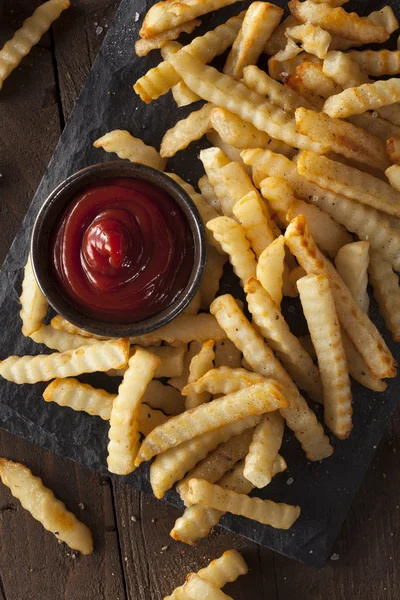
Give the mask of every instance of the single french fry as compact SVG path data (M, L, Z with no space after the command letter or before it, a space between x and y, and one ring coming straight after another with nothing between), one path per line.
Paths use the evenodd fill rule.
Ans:
M172 345L181 344L186 344L192 341L204 342L210 339L218 341L226 337L223 331L218 325L215 319L211 315L204 313L196 315L181 315L166 325L147 334L130 338L130 343L134 345L144 346L145 347L154 345L162 341Z
M381 118L374 112L368 112L358 115L354 115L348 118L347 121L365 130L385 142L390 138L396 136L400 136L400 127L396 126L382 118Z
M389 34L385 29L383 25L376 25L371 20L366 17L361 17L355 13L347 13L342 7L333 7L326 3L316 4L309 0L302 2L299 0L291 0L288 5L293 16L299 21L303 23L308 22L315 26L319 26L332 34L340 36L350 40L359 41L365 43L381 43L389 40Z
M246 237L245 232L242 226L232 219L228 217L219 217L208 222L207 227L213 234L216 240L221 244L221 248L228 254L230 261L236 274L240 279L243 285L249 277L255 276L256 270L256 261L253 252L251 251L249 242Z
M157 498L162 498L165 492L172 487L174 483L182 479L188 471L192 469L211 452L215 450L220 444L224 444L228 440L241 434L248 429L254 428L260 420L261 416L250 416L232 423L227 424L202 434L186 441L158 455L150 467L150 481L152 486L153 492Z
M288 409L281 409L281 413L287 424L301 444L309 460L320 460L331 455L333 451L325 434L322 427L318 422L315 415L300 394L297 388L273 352L248 321L232 296L226 295L217 298L210 307L211 312L215 315L219 323L225 330L227 335L242 352L245 359L254 371L268 378L277 379L284 387L286 396L290 404Z
M30 336L42 326L42 321L46 315L48 310L48 304L37 283L33 271L30 256L29 256L24 271L24 276L22 284L22 292L20 298L21 308L20 315L22 322L22 332L24 336Z
M135 42L135 51L136 55L141 57L146 56L151 50L163 48L167 42L177 39L181 33L185 33L189 34L202 23L199 19L194 19L164 31L159 34L147 39L140 39Z
M330 286L328 277L322 273L318 275L308 275L301 279L297 283L303 310L317 355L323 388L324 419L326 424L333 433L341 439L347 438L350 434L352 427L352 400L351 387L346 357L341 340L340 327Z
M95 338L81 336L77 334L73 334L60 330L56 330L50 325L43 325L29 336L34 342L46 345L49 348L62 352L78 348L85 345L89 345L100 341Z
M343 328L341 328L341 335L343 347L345 352L350 375L360 384L367 388L377 392L382 392L386 390L387 384L384 380L380 379L373 375L371 371Z
M58 540L66 543L71 549L79 551L84 555L92 554L93 548L93 542L92 535L87 526L82 523L65 507L64 503L57 499L52 491L45 487L41 479L35 476L25 465L2 458L0 458L0 476L2 481L10 490L13 496L19 500L23 508L27 510L34 518L41 523L46 530L54 534Z
M184 399L179 390L169 385L165 385L156 380L152 380L148 385L142 399L145 404L156 410L162 410L167 415L177 415L184 411Z
M188 382L190 366L191 361L194 356L200 352L202 345L199 341L192 341L189 345L185 352L183 360L183 366L182 373L178 376L169 379L168 383L175 388L180 391L181 391Z
M293 220L287 229L285 236L286 242L290 249L307 273L316 275L323 274L329 278L331 290L334 298L337 314L341 324L355 345L374 375L379 378L392 377L396 375L396 362L376 327L357 303L331 263L321 253L317 248L308 230L305 218L301 215Z
M279 23L283 14L283 10L279 7L268 2L256 2L250 4L243 21L242 26L227 58L224 69L224 73L228 74L238 79L242 77L243 68L249 65L256 64L259 57L263 51L265 45L276 27Z
M234 204L251 191L256 191L249 176L245 170L244 165L240 164L241 160L239 151L239 162L230 162L218 169L209 166L209 158L214 154L215 148L200 151L200 157L207 172L216 194L220 201L223 214L228 217L232 216L232 211Z
M286 225L291 221L287 221L287 213L291 206L295 203L296 199L292 189L285 179L282 177L266 177L261 171L260 178L263 186L261 192L263 196L268 202L273 212L277 214L280 220ZM249 153L245 153L246 160Z
M304 51L316 55L319 59L324 59L328 52L332 39L330 34L319 26L315 26L310 23L298 25L286 29L286 35L295 40L300 41Z
M199 576L195 573L188 575L187 580L184 586L184 592L189 600L204 600L205 598L208 600L233 600L232 598L224 593L219 589L212 586L209 582L205 581Z
M58 331L64 331L73 335L77 335L88 338L92 338L103 341L109 339L105 337L93 334L72 324L58 314L51 320L51 327Z
M212 126L217 132L224 142L237 148L260 147L268 147L271 139L266 133L258 130L252 124L242 120L241 118L225 109L216 106L211 113L211 122ZM250 68L246 67L245 71Z
M221 341L216 343L215 350L215 358L214 363L216 368L224 366L234 369L241 367L241 361L242 355L239 349L238 350L231 340L227 338L227 339Z
M324 105L324 112L334 118L346 118L352 115L356 115L388 105L396 103L400 100L400 81L395 78L387 80L364 84L354 88L349 88L334 96L327 99Z
M182 375L185 350L185 346L183 345L174 347L168 346L149 346L145 349L160 359L160 363L154 374L154 378L171 377L178 377ZM108 371L106 375L123 377L128 367L128 365L122 369L113 369ZM130 352L130 358L136 353L136 347L132 345Z
M262 286L269 294L276 306L279 308L282 300L283 290L283 278L285 251L284 237L280 236L266 248L259 257L256 269L256 276Z
M207 261L204 275L200 286L201 302L201 308L207 310L216 296L218 292L221 278L223 274L224 267L228 259L226 255L219 252L212 246L209 245L207 253Z
M228 75L222 74L212 67L206 65L183 50L170 58L170 62L191 90L197 93L204 99L229 110L252 124L260 130L265 132L272 137L285 142L295 147L303 149L311 148L317 151L323 151L323 147L319 144L300 134L296 131L294 119L290 119L286 113L254 92L250 91L244 84L236 81Z
M262 335L277 354L288 373L299 388L305 390L311 398L318 402L322 400L322 386L319 371L308 354L302 347L299 341L291 332L282 314L270 295L256 279L249 279L244 287L249 310Z
M393 163L400 164L400 136L396 136L389 138L386 142L386 151L390 158Z
M364 311L368 313L369 303L369 298L367 290L368 282L369 249L371 245L366 241L358 241L343 246L338 252L335 259L335 266L340 276L349 289L353 297Z
M345 226L348 230L357 234L360 238L370 242L371 247L381 252L396 270L400 270L400 233L396 225L391 218L369 207L322 189L318 186L309 182L297 172L296 164L285 157L266 150L250 150L242 152L243 161L259 170L258 178L262 181L263 175L277 177L286 179L298 197L303 198L317 206L322 210L326 212L337 222Z
M374 296L378 304L380 312L384 318L386 326L391 332L393 338L396 342L400 340L400 311L399 306L400 296L399 279L389 263L376 251L370 252L370 260L368 270L371 286L372 284Z
M32 15L25 20L22 26L13 36L10 40L6 42L0 52L0 90L4 81L19 64L22 60L40 40L42 36L51 26L54 21L59 18L62 12L70 6L70 0L49 0L41 5L34 11Z
M194 39L189 45L185 46L185 51L192 54L205 63L212 61L215 56L223 53L234 41L240 29L245 14L243 11L241 14L230 19L215 29L207 32L204 36L200 36ZM181 78L175 70L169 60L165 60L156 67L151 69L135 83L133 87L136 92L144 102L149 103L154 100L165 94L174 86L180 82Z
M397 165L393 165L387 169L386 168L385 174L389 181L392 188L398 192L400 192L400 166L396 164Z
M348 54L349 58L359 66L363 72L374 77L380 77L383 75L397 75L400 71L400 50L391 51L386 49L374 51L370 50L350 51Z
M220 394L227 395L256 384L261 383L266 380L260 374L251 372L243 368L234 368L223 366L210 370L197 380L184 387L182 391L183 396L189 394L192 390L197 393L208 392L213 395Z
M132 162L136 162L147 165L161 171L165 170L166 160L162 158L155 148L148 146L141 140L132 136L128 131L122 130L112 130L97 140L92 144L96 148L103 148L106 152L115 153L122 159L127 159Z
M208 566L202 569L196 574L200 577L218 589L222 588L226 583L235 581L240 575L244 575L248 572L248 568L244 560L238 551L234 550L227 550L221 557L210 562ZM189 600L184 591L184 584L174 590L170 596L164 598L164 600Z
M338 94L342 91L342 87L338 85L335 81L324 73L322 64L317 64L310 61L305 61L296 67L296 76L308 91L324 98L328 98L333 95Z
M260 423L256 426L245 461L244 476L257 488L262 488L269 484L273 478L274 468L274 464L281 446L284 432L284 421L278 410L272 413L264 415ZM193 477L199 477L199 475L194 474Z
M265 203L262 202L258 192L252 191L247 194L240 200L233 205L233 213L243 228L246 236L250 243L251 247L258 259L263 251L274 241L275 237L270 225L269 214L265 207Z
M215 356L214 349L214 342L211 339L203 344L201 350L192 359L189 368L188 384L189 384L197 380L214 367L214 360ZM192 390L186 397L185 402L185 406L186 410L196 407L207 402L211 399L211 394L206 393L198 394Z
M120 475L127 475L135 469L135 460L140 446L139 423L139 410L146 387L153 378L156 369L160 363L160 359L142 348L137 348L134 355L130 359L121 384L118 389L118 393L112 405L110 420L108 451L107 463L109 471Z
M384 144L381 140L362 129L350 123L338 119L334 119L323 113L308 110L304 108L298 108L295 114L296 126L301 133L307 135L313 139L317 138L333 152L341 154L347 158L367 165L374 168L377 167L384 170L389 166Z
M188 118L178 121L176 125L165 133L160 148L160 155L165 158L174 156L179 151L187 147L191 142L199 139L208 132L211 128L210 116L213 109L213 105L207 104L200 109L189 114Z
M393 216L400 218L400 194L385 182L371 175L314 153L302 152L297 164L299 174L318 186L362 203Z
M251 498L244 494L238 494L232 491L224 489L215 484L210 484L204 480L198 479L190 479L188 487L188 491L184 498L188 505L198 504L223 511L228 511L234 514L240 515L273 527L281 529L289 529L298 518L300 514L300 507L293 506L285 504L280 504L267 500L262 500L258 498Z
M127 363L129 356L129 339L120 339L118 340L101 342L61 353L54 353L49 355L27 356L11 356L0 363L0 375L10 381L17 383L36 383L40 381L48 381L56 377L65 377L98 371L107 371L111 368L121 368Z
M399 22L391 6L387 5L381 9L376 11L371 12L368 17L374 24L379 25L384 27L388 34L391 34L399 28Z

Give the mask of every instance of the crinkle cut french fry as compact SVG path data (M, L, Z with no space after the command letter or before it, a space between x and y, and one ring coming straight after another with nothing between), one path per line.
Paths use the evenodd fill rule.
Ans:
M201 350L192 359L190 363L189 370L188 384L189 384L197 380L214 367L214 363L213 362L215 357L214 348L214 342L211 339L203 344ZM192 390L186 397L185 404L186 410L193 408L207 402L211 399L211 395L206 392L198 394Z
M217 294L220 285L220 281L223 274L224 267L228 259L226 255L219 252L212 246L208 244L207 261L205 270L200 288L201 298L201 308L207 310Z
M74 325L59 315L56 315L51 321L51 326L55 329L59 331L64 331L71 334L89 338L93 337L94 338L100 340L104 340L111 339L105 337L93 334L82 329Z
M185 475L192 468L220 445L226 442L230 439L257 425L260 420L261 416L250 416L235 422L227 424L198 436L191 439L158 455L150 468L150 481L152 486L153 492L157 498L162 498L165 492L173 486L175 482L181 480Z
M387 169L386 168L385 174L389 181L392 188L398 192L400 192L400 166L396 164L397 165L393 165Z
M284 237L280 236L266 248L259 257L256 269L256 276L262 286L270 295L277 307L280 307L283 293L283 279L285 254L284 241Z
M50 325L43 325L29 336L34 342L46 345L47 347L58 351L59 352L63 352L67 350L75 349L85 345L88 345L99 342L96 338L85 337L77 334L72 334L65 331L55 329Z
M253 124L257 129L264 131L273 138L283 141L295 147L305 149L310 147L319 152L323 151L323 147L297 132L295 126L294 119L290 118L284 111L250 90L243 84L226 75L222 74L212 67L206 65L183 50L171 57L170 62L191 90L197 93L204 99L217 105L227 109Z
M286 396L290 404L289 408L280 410L287 424L301 444L309 460L320 460L331 455L333 451L325 434L322 427L318 422L315 415L300 394L297 388L272 351L248 321L232 296L226 295L217 298L210 307L211 312L215 315L218 321L225 330L226 334L243 353L244 358L253 370L267 378L274 378L284 386Z
M385 81L377 81L373 83L367 83L355 88L349 88L338 94L327 99L324 105L324 112L334 118L346 118L353 115L361 114L369 110L373 110L388 105L396 103L400 100L400 81L396 77Z
M305 61L296 67L296 76L302 83L307 90L324 98L328 98L333 95L341 93L342 89L333 79L325 75L322 64L317 64L310 61ZM319 106L317 106L317 107L319 111Z
M285 178L298 196L317 206L328 214L337 222L345 226L348 230L357 234L360 239L368 240L372 248L380 251L396 270L400 270L400 233L396 225L391 218L379 212L374 209L325 190L309 182L297 172L296 164L282 156L269 151L257 150L249 150L241 153L246 163L257 169L257 177L262 180L262 175Z
M213 234L216 240L221 244L221 248L227 253L236 275L240 278L243 286L248 277L255 276L256 270L256 261L253 253L250 248L250 245L245 235L245 231L241 225L228 217L219 217L208 222L207 227Z
M268 147L271 138L264 132L257 130L252 124L242 120L241 118L225 109L216 106L211 113L211 122L212 126L217 132L224 142L237 148L243 148Z
M187 580L184 586L184 592L189 600L204 600L205 598L208 600L233 600L232 598L221 591L221 590L214 587L208 582L204 580L196 574L195 573L188 575Z
M234 41L240 29L245 14L244 12L239 15L232 18L215 29L207 32L204 36L200 36L194 39L189 45L185 46L185 51L195 56L205 63L210 61L218 55L223 53ZM175 70L168 59L156 67L151 69L135 83L133 87L135 91L141 98L144 102L149 103L154 100L165 94L174 86L180 82L181 78Z
M340 327L328 278L324 273L317 275L308 275L298 281L298 287L303 310L317 355L323 388L324 419L326 424L333 433L341 439L347 438L350 434L352 427L352 394L347 362L341 339Z
M170 534L173 539L192 545L197 543L201 539L207 536L212 528L217 525L224 513L218 510L204 507L205 506L195 505L185 509L184 514L176 520L174 527ZM234 468L231 472L225 474L218 483L222 488L231 489L239 493L248 494L253 489L253 485L246 479L243 472L245 464L242 460ZM274 468L273 472L274 476L287 468L286 462L279 454L274 464Z
M292 252L296 257L301 266L309 273L316 274L324 274L329 278L331 290L333 295L339 320L374 375L379 378L394 377L396 373L396 362L376 327L357 303L331 263L322 254L317 248L310 234L304 217L300 215L293 220L287 229L285 234L286 242Z
M374 296L378 304L380 312L384 318L387 328L391 331L394 341L400 341L400 294L399 279L389 263L376 251L370 252L370 261L368 270L371 284L373 288Z
M269 484L273 477L274 464L281 446L284 432L284 420L278 411L263 416L261 421L255 429L248 453L245 459L244 475L255 487L262 488Z
M386 141L386 150L392 162L397 163L395 164L400 164L400 136L393 136Z
M225 64L224 73L228 74L238 79L242 77L243 68L249 65L256 64L259 57L263 51L265 45L276 27L279 23L283 14L283 9L268 2L260 2L254 1L249 7L244 18L242 26L236 39L233 44Z
M255 190L251 180L245 170L244 165L242 167L240 156L240 151L237 151L240 162L233 161L223 166L219 169L215 169L208 166L209 162L209 156L213 154L216 149L211 148L200 152L200 157L212 183L216 194L220 201L223 214L228 217L232 217L232 210L235 203L248 193Z
M387 387L387 383L385 381L374 376L362 357L361 356L343 328L341 328L341 334L343 347L345 352L350 375L358 382L365 387L372 390L372 391L381 392L385 391Z
M181 81L172 87L172 94L175 101L178 107L185 106L200 100L200 97L195 94ZM161 54L164 60L164 61L168 61L169 57L179 51L183 46L179 43L174 41L170 41L165 44L161 49Z
M198 182L198 186L201 193L209 205L210 205L217 211L218 215L222 215L221 204L207 175L203 175Z
M236 393L213 400L206 404L201 405L171 419L163 425L153 430L150 435L146 437L142 444L135 462L136 466L153 457L194 437L226 424L235 422L248 416L255 416L281 408L287 408L288 402L282 394L280 386L274 382L266 382L240 390Z
M160 359L160 363L154 374L154 378L170 377L172 378L181 376L183 372L183 368L185 348L183 344L177 347L165 346L152 346L145 348L151 353L158 357ZM112 376L118 376L123 377L128 367L126 366L125 368L118 370L113 369L107 372L107 375ZM133 356L136 351L136 347L131 347L130 356Z
M306 391L313 400L321 403L322 397L322 386L319 371L308 354L302 347L299 341L291 332L282 314L270 295L256 279L249 279L245 286L245 291L249 310L262 335L277 354L285 368L298 387Z
M211 130L206 136L207 140L216 148L218 148L225 153L228 158L230 162L238 162L242 167L247 175L250 176L252 171L245 166L240 157L240 150L234 146L228 144L222 140L217 131Z
M183 369L181 375L173 378L169 379L168 383L175 388L180 391L188 383L190 364L193 357L200 352L202 345L199 341L192 341L186 351L184 355L183 364Z
M389 166L384 143L375 136L370 134L363 129L345 121L334 119L323 113L308 110L304 108L298 108L295 113L296 125L299 131L313 139L317 138L333 152L340 154L348 158L370 166L374 168L377 167L384 170Z
M197 17L234 3L238 0L204 0L201 2L198 0L186 0L182 1L174 0L166 0L155 4L147 12L140 30L139 34L141 38L147 39L162 32L170 29Z
M367 173L314 153L302 152L297 164L297 171L308 180L324 189L329 190L337 194L370 206L387 214L400 218L400 193L385 182Z
M25 465L2 458L0 458L0 476L3 483L10 489L13 496L19 500L23 508L30 512L34 519L38 520L46 530L52 532L57 538L68 545L71 549L76 550L85 555L92 553L93 549L92 535L87 526L82 523L65 507L64 503L57 499L52 491L45 487L41 479L35 476Z
M285 33L287 28L297 25L299 22L290 14L286 19L284 19L278 27L276 27L269 39L265 45L264 49L264 53L270 56L273 56L285 47L287 39Z
M144 403L148 405L153 409L160 409L167 415L174 415L179 414L184 411L184 399L179 390L178 390L170 385L165 385L156 380L152 380L148 385L142 399Z
M251 247L258 259L265 249L274 241L275 237L270 225L269 214L265 207L265 203L261 199L257 191L251 191L233 205L233 213L244 229L246 237L250 241Z
M367 112L360 115L353 115L346 120L370 133L385 142L391 137L396 136L400 136L400 127L396 126L382 118L378 117L375 112Z
M29 256L24 271L24 276L22 284L22 292L20 298L21 308L20 315L22 322L22 332L24 336L29 336L40 328L43 320L47 313L48 309L48 304L37 283L33 271L30 256Z
M208 582L216 588L222 588L226 583L235 581L240 575L244 575L248 572L248 568L244 560L238 551L234 550L227 550L221 557L210 562L208 566L202 569L197 573L199 577ZM174 590L170 596L164 598L164 600L187 600L184 590L184 584Z
M300 513L300 507L284 504L280 504L267 500L262 500L258 498L251 498L244 494L238 494L230 490L226 490L215 484L210 484L204 480L192 478L189 482L189 488L184 500L188 505L199 504L226 512L243 516L275 528L284 529L289 529L299 517Z
M227 338L227 339L221 341L216 343L215 350L215 359L214 363L216 368L224 366L234 369L241 367L241 361L242 355L239 349L238 350L232 341Z
M335 52L329 52L323 63L323 71L326 76L331 78L344 89L358 86L370 81L366 73L350 58L349 54L337 51Z
M359 41L365 43L381 43L389 40L389 34L382 25L376 25L371 20L366 17L361 17L355 13L347 13L343 8L330 6L326 3L316 4L309 0L302 2L299 0L291 0L288 5L293 16L302 23L309 22L315 26L319 26L332 34L340 36L350 40Z
M132 136L127 130L112 130L97 140L92 144L96 148L103 148L106 152L118 154L118 158L127 159L132 162L137 162L154 168L163 172L166 164L166 159L162 158L155 148L148 146L141 140Z
M171 322L164 326L150 333L130 338L130 343L135 345L144 346L148 346L156 344L161 341L174 345L179 344L185 344L193 341L204 342L210 339L217 340L225 339L226 335L218 325L215 319L210 314L203 313L196 315L180 315Z
M369 253L370 244L366 241L358 241L343 246L339 251L335 259L335 265L338 273L351 292L354 298L365 312L368 312L369 304L369 298L367 290L368 282L368 275Z
M374 24L379 25L384 27L388 34L391 34L399 28L399 22L391 6L387 5L381 9L376 11L371 12L368 17Z
M187 147L191 142L199 139L208 132L211 128L210 116L213 109L213 105L207 104L197 111L190 113L188 117L177 122L175 126L168 130L164 135L160 149L160 155L165 158L174 156L179 151Z
M140 39L135 42L135 51L136 55L142 57L147 55L151 50L163 48L168 41L176 40L180 35L182 33L191 34L195 28L201 24L200 19L194 19L164 31L159 34L147 39Z
M286 180L282 177L265 177L261 171L260 175L263 187L262 192L263 197L267 200L273 212L277 214L282 223L286 225L290 222L287 219L287 213L291 206L295 203L296 199L292 189Z
M182 394L186 395L189 391L193 390L197 393L202 393L206 391L213 395L220 394L229 394L258 383L262 383L264 380L263 376L257 373L250 372L243 368L232 368L225 366L221 366L207 372L204 376L194 382L189 384L182 390Z
M383 75L397 75L400 71L400 50L391 51L386 49L374 51L372 50L350 51L348 54L349 58L357 64L362 70L364 72L374 77L380 77Z
M120 475L127 475L135 469L135 460L140 446L139 423L139 413L143 395L156 370L160 363L160 359L142 348L137 348L134 355L129 359L128 368L118 389L118 393L112 405L110 421L107 463L109 471Z
M58 19L63 10L67 9L70 5L70 0L49 0L38 7L31 16L26 19L21 27L9 41L8 40L0 51L0 90L5 80L18 65L21 61L39 41L44 33L48 30L54 21Z
M12 356L0 362L0 375L10 381L17 383L36 383L40 381L47 381L56 377L65 377L98 371L107 371L111 368L121 368L127 363L129 356L129 339L120 339L119 340L99 342L61 353L54 353L49 355L27 356Z
M332 39L330 34L319 26L315 26L310 23L305 23L287 29L286 34L288 37L300 42L304 51L316 55L319 59L324 59L328 52Z

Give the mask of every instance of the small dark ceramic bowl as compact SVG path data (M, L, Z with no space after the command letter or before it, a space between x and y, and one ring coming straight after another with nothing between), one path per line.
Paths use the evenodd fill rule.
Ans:
M129 163L115 161L92 165L72 175L62 182L48 197L39 211L34 224L31 241L31 257L34 273L38 284L49 303L57 313L75 325L91 333L109 337L132 337L150 332L168 323L182 312L197 292L204 272L206 261L206 241L204 225L195 205L183 188L168 176L152 168L136 163ZM96 183L103 179L121 178L120 177L143 180L155 185L170 195L183 212L188 222L194 241L194 263L188 283L179 297L169 306L161 312L142 321L125 324L110 323L91 318L83 314L63 297L51 276L49 244L50 235L56 222L76 195L89 185Z

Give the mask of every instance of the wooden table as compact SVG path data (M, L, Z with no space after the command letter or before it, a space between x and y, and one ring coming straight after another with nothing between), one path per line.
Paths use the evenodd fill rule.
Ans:
M91 557L80 557L61 545L23 510L4 487L0 485L0 600L160 600L182 582L189 571L197 570L229 548L237 548L242 551L250 567L250 574L224 589L237 600L397 600L400 596L400 468L400 411L398 411L381 445L333 550L340 557L319 571L301 565L225 531L218 529L195 549L175 542L168 536L178 511L150 497L5 433L0 431L0 455L26 463L90 527L94 534L95 552ZM0 217L0 256L3 260L30 202L117 7L119 0L72 0L73 5L6 82L0 94ZM0 1L0 46L41 1L39 0L5 0L2 19Z

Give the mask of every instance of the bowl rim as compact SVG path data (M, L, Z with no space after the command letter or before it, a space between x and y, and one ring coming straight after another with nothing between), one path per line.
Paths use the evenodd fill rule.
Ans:
M196 206L184 188L166 174L151 167L138 163L115 160L92 164L73 173L63 180L46 198L37 213L31 233L30 250L33 273L40 289L51 307L60 315L74 325L90 334L114 338L140 336L160 328L175 319L188 305L198 291L205 269L207 254L206 232L204 224ZM96 180L118 178L125 177L144 180L167 192L180 208L187 219L194 241L194 261L189 281L178 298L162 311L141 321L121 324L107 322L92 318L84 314L64 297L58 289L47 268L50 260L48 249L49 235L56 221L77 194Z

